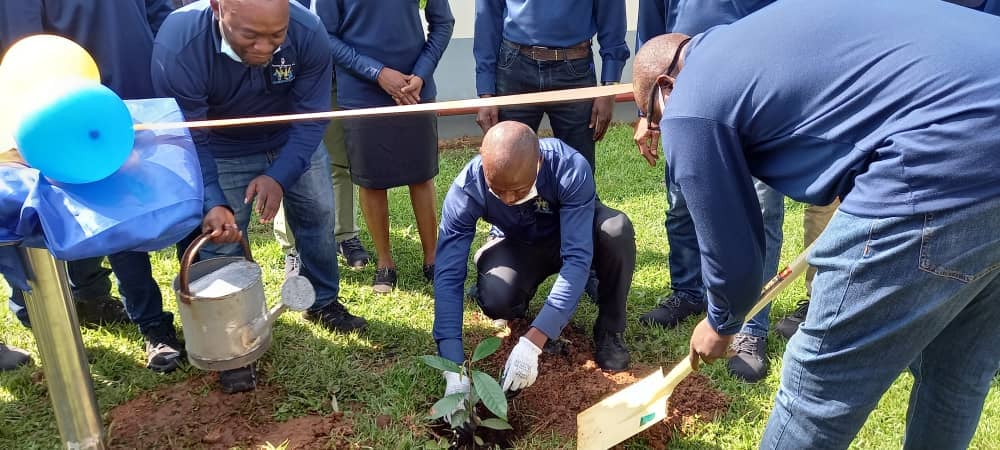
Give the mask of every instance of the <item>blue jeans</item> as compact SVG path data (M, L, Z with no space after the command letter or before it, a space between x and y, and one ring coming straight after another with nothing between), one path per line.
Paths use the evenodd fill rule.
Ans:
M1000 229L1000 198L957 209L910 217L864 218L838 211L816 245L809 262L818 269L807 318L786 347L780 388L760 448L797 449L846 449L879 400L904 369L910 368L913 378L903 449L965 449L974 435L990 383L1000 364Z
M695 304L703 304L705 291L702 281L700 254L695 229L685 200L679 187L667 177L668 205L665 224L669 248L668 260L671 277L671 288L674 294L682 299ZM754 181L763 218L765 237L765 247L763 279L765 283L776 274L781 252L783 237L784 195L756 179ZM766 337L768 332L770 304L744 325L740 332L759 337Z
M506 43L502 43L498 55L496 74L496 95L519 94L573 88L596 86L596 75L592 56L587 58L561 61L537 61L523 54ZM595 166L595 143L593 139L593 130L589 129L593 100L576 102L500 108L499 121L512 120L521 122L531 127L537 132L544 114L548 114L554 136L572 147L585 157L593 170Z
M138 325L140 332L144 333L163 324L172 324L173 318L172 314L163 310L162 294L153 276L148 252L122 252L107 256L113 271L118 280L119 292L130 320ZM110 271L102 266L102 258L98 257L67 262L67 266L74 297L77 301L91 301L110 295L111 286L109 277ZM9 304L11 309L23 325L31 327L22 291L13 288Z
M284 191L283 203L287 224L295 238L295 246L302 263L300 273L312 283L316 293L316 300L310 310L317 311L336 300L339 293L339 276L337 256L337 246L334 233L334 206L329 157L325 147L321 144L311 157L310 166L294 185ZM279 155L279 149L269 152L230 158L216 158L219 181L229 206L233 209L237 224L246 236L253 205L244 203L245 191L250 182L265 171ZM223 256L239 256L243 254L240 244L214 245L210 243L204 246L199 255L201 259ZM187 247L181 244L178 251Z

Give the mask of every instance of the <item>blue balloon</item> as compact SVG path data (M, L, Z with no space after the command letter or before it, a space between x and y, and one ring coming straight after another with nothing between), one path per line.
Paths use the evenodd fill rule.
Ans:
M56 181L75 184L89 183L103 179L115 173L131 155L135 137L132 118L123 100L107 87L95 82L86 82L74 87L66 93L33 108L23 117L14 133L14 138L25 161L45 176Z

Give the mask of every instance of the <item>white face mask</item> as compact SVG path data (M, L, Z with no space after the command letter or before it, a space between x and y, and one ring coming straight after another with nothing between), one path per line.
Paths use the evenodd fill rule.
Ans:
M529 201L533 199L538 196L536 184L533 184L530 190L525 196L518 200L514 202L511 206L520 205ZM502 198L489 188L490 193L494 195L497 199L503 202Z
M661 119L664 114L665 112L665 103L663 98L661 86L657 85L657 95L658 103L661 109Z

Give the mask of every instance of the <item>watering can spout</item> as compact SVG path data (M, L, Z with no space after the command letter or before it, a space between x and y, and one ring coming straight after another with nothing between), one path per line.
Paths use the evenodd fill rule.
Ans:
M244 334L244 346L253 347L256 339L267 334L266 331L270 330L280 315L289 310L296 311L303 311L309 308L315 301L315 291L311 284L305 277L295 275L287 278L281 288L281 303L270 309L264 317L252 322Z

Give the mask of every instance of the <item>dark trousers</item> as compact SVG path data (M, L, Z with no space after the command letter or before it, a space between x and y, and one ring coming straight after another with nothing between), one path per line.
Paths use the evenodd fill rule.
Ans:
M498 56L496 76L496 95L506 95L595 86L596 78L593 57L560 61L537 61L523 54L506 44L501 44ZM572 147L584 156L591 165L592 171L595 166L595 143L593 139L593 130L589 129L593 100L576 102L500 108L499 121L512 120L524 123L537 131L544 113L548 115L554 136Z
M513 239L501 238L489 242L476 254L478 302L484 313L492 319L511 319L525 317L529 302L534 296L539 285L551 275L558 273L562 265L559 237L547 241L528 244ZM633 226L626 214L598 203L593 227L595 239L594 264L598 280L599 313L595 328L617 333L625 330L626 302L632 280L636 258L636 250Z
M105 268L102 264L104 258L98 257L67 262L68 272L75 301L96 301L110 296L111 288L110 275L113 271L119 282L119 288L126 311L130 319L139 326L141 333L162 324L172 324L173 318L172 314L163 310L162 294L156 281L153 276L149 255L144 252L121 252L108 256L112 269ZM26 326L30 326L27 310L24 301L23 292L14 288L11 299L12 308L20 321Z

